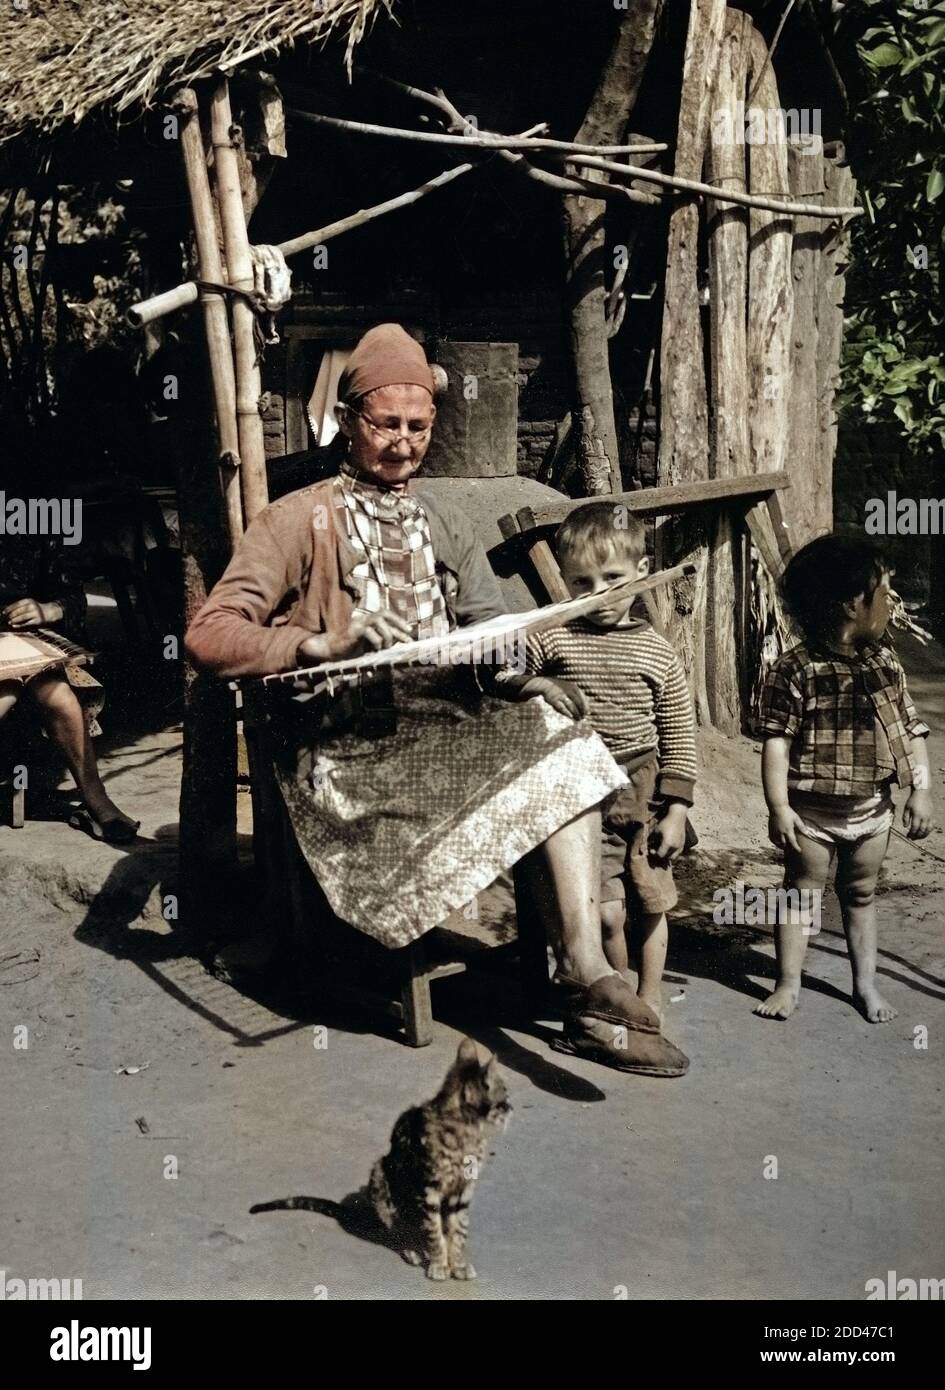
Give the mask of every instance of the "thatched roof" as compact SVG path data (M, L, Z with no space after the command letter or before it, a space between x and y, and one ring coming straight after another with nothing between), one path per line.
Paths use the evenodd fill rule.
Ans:
M90 112L107 106L116 112L149 106L164 90L258 58L262 61L299 40L319 42L334 34L346 38L348 63L353 50L378 15L391 12L393 0L39 0L26 0L22 9L8 0L0 31L0 143L26 132L50 132L67 123L78 123Z

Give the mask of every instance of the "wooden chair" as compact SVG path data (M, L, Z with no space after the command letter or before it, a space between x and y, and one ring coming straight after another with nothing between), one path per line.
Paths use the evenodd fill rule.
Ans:
M17 785L15 772L12 767L0 769L0 788L9 793L9 804L10 808L8 813L10 826L15 829L23 828L25 821L25 788Z

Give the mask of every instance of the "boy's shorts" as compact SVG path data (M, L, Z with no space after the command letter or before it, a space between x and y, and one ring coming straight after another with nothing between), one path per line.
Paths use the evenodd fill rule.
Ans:
M628 906L646 914L660 914L674 907L678 900L671 865L652 862L648 841L656 826L656 814L662 804L654 801L657 773L656 758L627 773L631 785L617 789L602 805L601 886L601 903L628 900Z

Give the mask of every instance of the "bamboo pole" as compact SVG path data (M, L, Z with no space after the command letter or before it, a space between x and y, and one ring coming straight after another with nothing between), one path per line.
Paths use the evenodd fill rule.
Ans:
M208 292L203 295L203 313L217 426L220 476L231 548L243 533L243 513L240 495L240 457L236 410L236 392L226 305L222 295ZM215 224L203 142L200 129L197 96L191 87L179 92L178 103L181 114L180 141L193 218L199 279L215 283L222 283L223 271Z
M248 524L268 505L263 424L259 408L262 387L255 335L255 311L249 303L238 297L233 300L232 317L236 388L236 404L244 516ZM216 196L227 264L227 284L248 293L254 289L253 266L240 186L239 167L227 80L223 78L215 87L211 97L211 138L213 147Z
M450 134L368 123L288 108L288 114L305 122L359 134L400 139L405 141L446 145L476 149L486 153L502 150L555 154L569 160L576 154L595 155L622 155L632 153L648 153L665 149L665 145L648 143L599 145L554 140L549 138L525 136L510 136L478 130L475 134Z
M447 170L416 188L368 208L360 210L334 222L278 244L278 248L287 258L366 224L392 211L410 205L478 166L470 162ZM195 302L200 297L196 282L185 282L177 287L137 303L126 312L128 320L134 327L140 327Z
M804 218L817 217L825 220L861 216L864 210L855 206L812 206L795 200L779 200L765 194L750 194L729 189L724 191L712 184L689 178L666 174L640 166L624 165L611 160L575 154L569 162L576 165L649 182L682 192L696 193L711 198L718 203L742 206Z

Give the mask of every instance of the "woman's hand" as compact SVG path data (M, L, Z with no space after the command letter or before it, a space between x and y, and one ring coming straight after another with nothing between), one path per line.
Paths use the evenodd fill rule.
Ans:
M58 620L63 615L59 604L43 605L31 598L24 598L7 605L2 611L2 616L8 628L18 630L34 628ZM51 616L53 609L58 613L58 617Z
M545 677L535 677L521 690L522 699L540 695L552 708L576 720L583 718L589 713L589 704L583 691L573 683L565 681L561 682Z
M804 832L804 823L800 816L787 804L769 807L769 840L776 847L783 850L789 847L800 853L797 835Z
M341 659L392 646L398 642L411 640L412 634L407 620L392 612L366 613L358 610L352 616L347 628L341 631L314 635L301 643L297 652L297 659L315 664Z
M913 788L903 810L903 822L909 839L921 839L927 837L933 827L933 814L934 810L931 796L928 790Z

